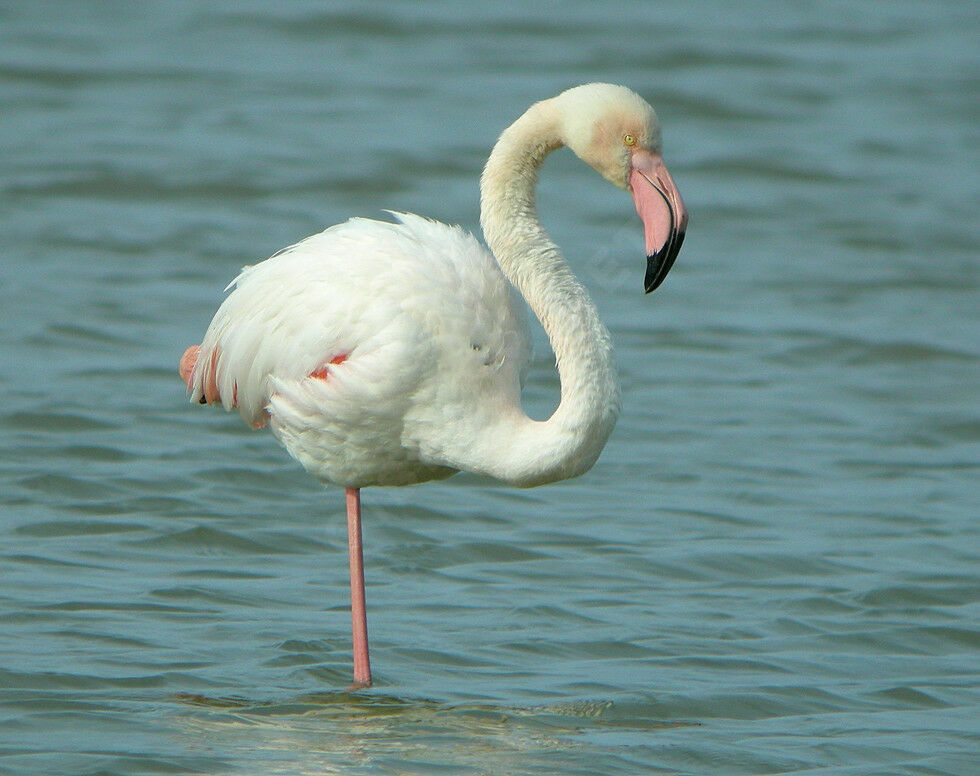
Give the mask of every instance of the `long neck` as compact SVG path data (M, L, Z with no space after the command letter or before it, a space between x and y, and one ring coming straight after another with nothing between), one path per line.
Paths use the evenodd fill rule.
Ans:
M555 355L561 384L561 402L549 421L537 422L524 418L507 451L501 451L520 465L520 472L501 472L507 480L530 486L581 474L593 465L612 430L619 412L619 395L609 333L600 320L594 304L538 221L535 203L536 175L547 154L563 145L560 136L560 118L551 101L536 104L503 133L490 156L481 181L481 223L485 238L505 275L522 294L546 332Z

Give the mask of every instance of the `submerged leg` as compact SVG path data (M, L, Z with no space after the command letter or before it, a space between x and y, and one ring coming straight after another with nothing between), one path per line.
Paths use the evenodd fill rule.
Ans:
M346 495L351 593L351 606L353 641L354 677L355 685L366 686L371 685L371 675L368 645L366 607L360 513L360 494L358 488L346 488Z

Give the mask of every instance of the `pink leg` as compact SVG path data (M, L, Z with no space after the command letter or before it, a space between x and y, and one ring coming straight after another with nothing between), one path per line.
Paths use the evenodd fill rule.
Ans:
M372 682L369 657L363 560L360 513L360 494L358 488L346 488L346 494L351 592L351 605L353 640L354 674L355 686L370 686Z

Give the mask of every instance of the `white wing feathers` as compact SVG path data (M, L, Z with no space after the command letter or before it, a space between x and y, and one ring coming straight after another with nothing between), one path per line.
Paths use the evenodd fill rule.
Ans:
M377 479L416 481L442 475L407 461L420 453L416 446L437 449L441 426L461 416L480 423L478 404L484 413L498 410L501 402L519 405L519 380L530 353L523 306L490 254L465 231L409 214L394 214L398 223L355 218L306 239L239 273L207 331L191 381L191 400L220 401L227 410L236 407L250 425L264 425L267 420L292 454L317 476L334 482ZM390 460L377 462L377 476L362 476L379 450L390 449Z

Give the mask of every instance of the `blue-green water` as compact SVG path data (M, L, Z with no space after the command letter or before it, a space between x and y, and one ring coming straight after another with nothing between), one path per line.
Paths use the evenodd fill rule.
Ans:
M0 774L973 774L980 770L980 484L980 259L978 255L978 12L973 2L651 3L206 3L16 2L0 4L0 748ZM692 214L686 245L666 284L649 298L642 295L642 233L629 199L566 154L548 161L539 201L544 221L594 295L616 341L624 394L624 415L598 465L583 479L518 492L468 475L414 488L365 490L365 549L376 687L351 695L343 493L316 485L266 434L249 432L236 417L185 404L176 359L202 332L237 268L338 220L398 208L477 228L478 172L498 132L531 102L590 79L627 83L656 105L664 125L666 157ZM541 334L526 404L546 416L558 396L555 372Z

